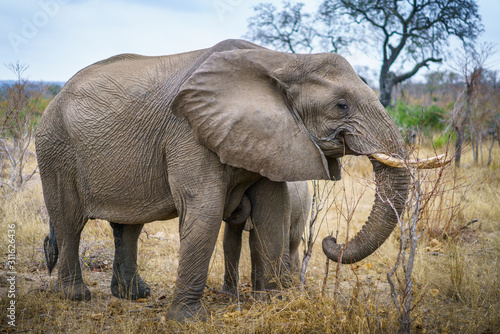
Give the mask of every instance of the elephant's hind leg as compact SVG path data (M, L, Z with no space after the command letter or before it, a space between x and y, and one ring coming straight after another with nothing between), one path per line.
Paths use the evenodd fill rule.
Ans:
M79 247L81 233L88 219L82 204L81 195L77 185L78 175L75 163L76 159L72 148L66 144L69 140L60 126L57 113L48 111L44 127L41 123L37 131L36 142L36 150L43 190L44 199L50 219L51 230L44 246L47 258L48 269L52 270L58 261L59 265L58 272L58 281L53 290L61 293L67 298L74 300L90 300L91 296L90 292L83 282L79 259ZM57 122L49 126L51 117L57 118Z
M77 231L72 231L69 233L56 233L57 237L58 247L60 251L58 279L57 283L52 290L57 293L62 293L66 298L79 301L83 299L87 301L91 299L91 293L83 281L79 259L79 247L81 230Z
M113 266L113 273L111 285L112 294L116 297L134 300L147 297L150 293L150 287L139 275L137 269L137 242L143 226L143 224L129 225L110 223L113 229L113 233L115 245L115 256Z
M52 230L45 245L45 250L54 255L58 253L58 257L59 264L57 284L51 289L55 292L61 293L67 298L73 300L91 300L91 295L89 290L83 281L79 258L79 248L81 233L87 220L83 215L76 193L70 186L61 191L57 197L52 197L45 196L50 219L51 229ZM48 266L53 267L58 259L54 256ZM57 206L53 206L54 202L50 201L55 198L61 201Z

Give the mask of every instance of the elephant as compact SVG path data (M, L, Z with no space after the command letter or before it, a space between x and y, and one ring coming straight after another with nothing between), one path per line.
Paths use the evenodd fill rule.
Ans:
M401 134L373 91L357 75L345 58L337 54L292 54L273 51L243 40L226 40L209 48L178 54L158 57L122 54L95 63L77 72L65 85L45 110L35 134L36 151L45 204L48 212L50 231L45 239L44 248L49 274L59 259L58 278L54 290L73 300L90 300L90 292L83 280L78 255L81 232L89 219L101 219L111 222L115 244L115 255L111 288L113 295L123 298L141 298L150 295L150 288L137 272L137 240L144 223L179 217L180 248L177 275L172 302L167 312L168 318L180 321L191 318L204 318L208 312L200 301L206 282L210 261L223 219L229 217L241 203L244 193L257 181L265 177L274 183L272 208L290 222L289 198L286 182L316 179L340 179L340 158L346 155L364 155L369 157L373 166L377 189L374 205L365 225L345 247L329 236L323 240L323 251L332 260L353 263L371 254L387 239L403 209L408 193L410 177L407 169L386 164L389 158L399 161L408 157ZM282 262L288 231L284 225L270 223L274 227L272 243L279 243L266 259L270 264ZM266 289L270 284L264 274L260 285Z
M258 286L263 281L259 276L266 275L280 277L278 266L268 268L265 261L270 247L276 247L274 242L263 243L267 236L271 234L274 229L271 222L283 224L283 219L279 216L275 217L276 211L266 210L274 200L273 189L276 183L266 178L262 178L250 187L246 192L239 206L226 221L223 242L225 269L223 291L238 297L239 263L243 230L249 230L250 234L249 241L251 256L252 269L251 273L253 290L255 295L271 286ZM311 205L311 195L307 181L286 182L290 202L290 222L285 224L289 227L289 241L285 243L285 255L289 254L291 266L284 269L295 275L299 274L300 261L299 248Z

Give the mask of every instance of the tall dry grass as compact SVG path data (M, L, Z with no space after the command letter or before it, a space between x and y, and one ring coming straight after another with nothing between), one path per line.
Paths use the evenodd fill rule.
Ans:
M182 324L166 321L165 312L170 302L175 283L179 243L177 221L157 222L146 225L139 241L139 269L143 278L150 284L152 295L145 300L130 302L112 297L109 289L113 251L112 233L108 223L100 220L89 221L84 230L81 245L84 280L91 290L93 299L89 302L70 302L44 291L54 277L49 277L44 267L43 240L48 231L48 219L43 203L39 179L32 179L20 193L2 188L0 206L0 253L5 257L8 224L16 224L17 267L16 331L90 333L105 331L113 333L193 332L216 333L335 333L392 333L398 330L398 315L392 301L386 275L394 265L399 245L398 227L377 252L357 264L337 266L331 262L324 295L321 294L325 273L325 257L321 250L321 238L333 232L341 242L359 230L369 214L374 196L371 167L368 159L361 157L345 158L343 179L337 183L331 196L332 206L325 214L308 267L304 289L292 288L266 302L251 299L249 250L244 246L240 268L241 300L235 301L218 292L223 282L223 261L222 238L218 240L211 262L208 280L202 302L212 311L212 317L205 323L198 322ZM413 288L412 331L419 333L500 333L500 264L500 168L495 168L500 162L500 149L495 147L493 167L474 166L471 152L462 156L463 168L447 168L438 194L427 208L418 227L425 230L418 244L413 273ZM0 308L4 310L9 300L6 296L6 281L7 269L0 270ZM3 313L0 329L10 330ZM420 148L419 156L432 155L433 151ZM429 185L435 176L428 175Z

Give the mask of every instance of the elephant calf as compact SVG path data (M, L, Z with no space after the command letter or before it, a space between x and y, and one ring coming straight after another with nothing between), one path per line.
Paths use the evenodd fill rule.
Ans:
M299 274L300 263L299 248L311 205L311 196L307 182L288 182L287 187L290 200L291 214L289 222L284 221L282 216L277 216L275 212L265 208L275 200L272 195L273 182L267 179L262 179L248 189L240 206L226 221L223 244L224 252L225 269L223 290L234 295L238 295L239 265L242 235L243 229L251 231L249 242L251 253L252 273L252 284L254 292L264 291L267 287L259 285L263 280L259 277L263 275L269 275L278 278L289 273L279 273L278 266L267 268L265 258L269 253L269 248L275 247L281 243L274 243L271 238L283 238L284 236L273 236L268 222L274 221L274 224L282 224L289 227L289 241L282 244L288 249L284 253L290 255L290 269L286 265L284 269L294 274Z

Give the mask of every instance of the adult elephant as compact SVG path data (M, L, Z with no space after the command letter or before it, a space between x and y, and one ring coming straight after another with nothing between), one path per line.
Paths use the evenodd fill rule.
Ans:
M279 287L275 279L269 283L266 277L275 278L288 278L289 273L298 274L300 263L299 248L311 205L311 196L307 181L295 182L287 182L287 191L289 195L290 221L284 221L282 212L268 209L274 207L273 202L277 199L274 195L277 183L266 178L262 178L250 187L246 192L239 206L226 221L223 244L225 268L223 291L238 296L239 264L243 230L250 230L249 244L251 253L251 263L252 269L251 274L253 290L256 294L269 288L278 289ZM278 238L285 238L273 234L276 229L275 224L282 224L289 229L289 239L284 241L285 250L275 250L274 247L279 247L283 244L274 242ZM283 252L284 261L276 264L267 264L268 254L278 253ZM291 266L285 266L289 262Z
M96 63L82 70L69 80L45 111L36 133L36 149L45 202L50 218L50 232L45 241L45 250L49 272L54 267L59 255L58 290L71 299L90 299L90 292L83 282L78 257L80 235L88 219L100 218L111 222L116 245L112 287L114 296L134 298L148 296L150 289L137 273L137 240L143 224L179 216L180 254L175 291L168 317L180 320L202 314L200 299L206 282L209 263L223 218L229 217L239 204L245 191L263 176L276 183L274 207L268 209L281 211L285 219L290 215L285 181L340 178L339 158L346 154L369 155L380 153L403 159L407 157L402 136L372 90L359 78L345 59L336 54L297 55L272 51L245 41L227 40L207 49L163 57L150 57L128 54L116 56ZM378 190L372 212L365 226L354 238L343 253L342 262L357 262L375 251L391 233L407 197L410 176L406 170L391 167L372 159ZM324 242L324 250L330 258L337 260L340 247L330 238ZM280 261L280 254L270 254L270 261ZM287 232L278 230L276 236Z

